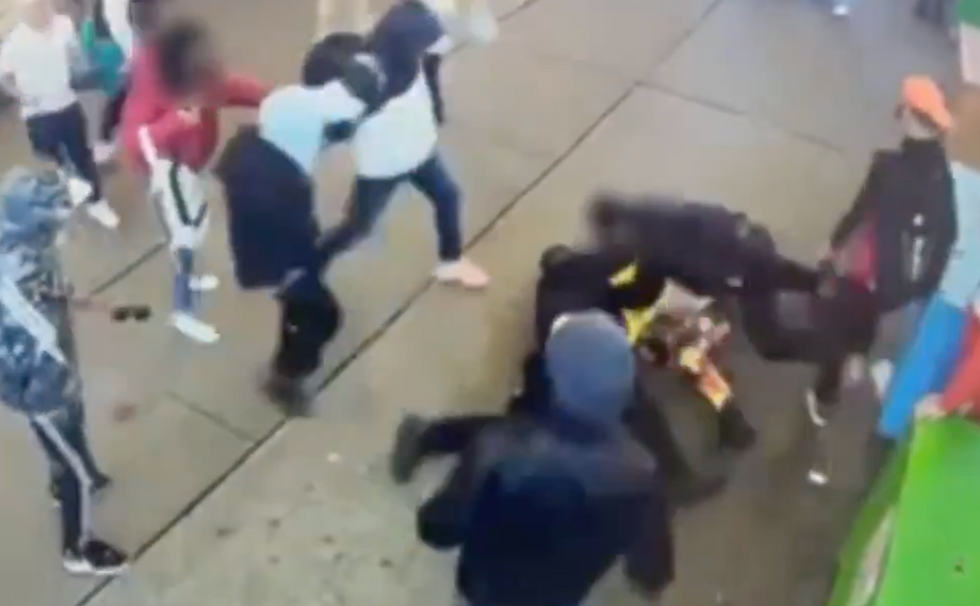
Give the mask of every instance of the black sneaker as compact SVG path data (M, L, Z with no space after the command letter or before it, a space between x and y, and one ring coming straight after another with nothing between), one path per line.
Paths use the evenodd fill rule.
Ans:
M92 498L99 498L112 484L112 480L109 476L99 473L93 477L89 493ZM54 507L60 507L62 499L58 482L52 482L49 487L50 494L52 498Z
M288 416L305 416L309 414L311 397L303 378L294 378L286 377L272 370L269 374L263 386L264 390L271 400Z
M411 414L404 418L397 429L394 443L389 462L390 472L395 482L401 484L409 482L421 460L420 438L428 424L423 418L417 415Z
M63 555L63 566L70 574L103 577L116 576L126 571L128 567L128 558L126 554L114 547L102 541L92 538L79 549L75 550L66 550Z
M752 447L756 440L757 434L740 409L732 404L727 404L718 414L719 445L723 448L738 451L744 451Z

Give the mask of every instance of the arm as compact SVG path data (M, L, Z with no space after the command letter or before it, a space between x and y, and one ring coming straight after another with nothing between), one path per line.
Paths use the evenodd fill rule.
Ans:
M955 209L952 197L956 192L950 191L950 200L942 201L947 203L937 212L933 249L935 253L930 255L922 276L919 295L923 297L928 297L937 290L944 275L957 238L957 229Z
M0 87L9 95L17 100L21 100L21 93L17 85L15 73L17 60L15 47L7 40L4 44L0 45Z
M851 207L839 221L832 233L830 240L831 249L837 249L851 236L856 228L868 217L877 197L881 178L883 157L881 153L876 153L863 183Z
M128 63L132 61L136 44L136 37L131 18L131 8L132 0L105 0L103 7L106 24L113 39L120 47Z
M656 594L662 591L673 580L675 572L674 546L669 509L665 494L659 483L655 483L649 497L641 507L643 518L635 536L633 544L626 556L626 572L628 579L644 593Z
M228 74L222 82L221 91L222 103L227 106L257 108L271 91L270 87L253 78L237 74Z

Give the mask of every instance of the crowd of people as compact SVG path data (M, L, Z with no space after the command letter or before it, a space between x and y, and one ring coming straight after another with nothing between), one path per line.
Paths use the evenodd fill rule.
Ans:
M769 230L755 219L710 202L603 192L588 204L589 245L546 256L535 295L535 336L523 366L524 383L502 414L428 419L409 415L395 434L390 474L404 483L427 457L457 455L454 471L418 512L418 536L435 549L460 549L455 588L471 606L554 606L580 603L620 557L631 584L646 595L660 594L675 577L671 511L718 488L686 485L687 465L654 398L638 387L642 367L624 323L624 311L658 302L669 280L735 314L750 343L765 359L813 365L816 378L802 399L815 426L825 426L847 380L871 373L882 386L884 412L877 434L889 443L906 437L916 409L929 418L971 409L979 394L980 324L974 309L980 269L967 218L971 169L947 160L945 144L957 131L941 89L926 76L905 78L895 115L905 134L900 147L877 152L854 204L834 229L821 262L811 266L781 255ZM331 264L369 234L401 185L410 184L431 202L437 239L434 280L476 291L489 286L489 275L463 254L461 188L439 153L439 127L447 117L439 80L443 55L455 45L444 16L421 0L399 0L367 33L331 32L310 46L299 69L299 83L273 88L227 69L206 26L164 0L96 0L80 27L54 10L50 0L19 0L25 17L0 48L0 81L19 103L33 150L51 169L11 169L0 184L0 400L27 417L50 462L51 490L63 518L63 563L69 572L110 576L125 570L128 556L90 533L90 498L111 484L89 451L71 316L72 307L114 310L74 292L58 258L59 234L77 207L108 229L120 222L102 193L98 165L112 158L115 140L160 215L175 266L172 325L197 343L215 343L221 335L196 315L198 293L218 287L216 277L196 272L194 254L208 233L209 208L202 183L211 167L224 188L230 247L239 288L273 290L280 308L279 339L266 382L267 393L290 414L303 414L310 399L309 380L344 316L328 281ZM349 145L357 170L342 220L324 230L316 219L314 175L325 148ZM900 314L909 334L905 353L888 363L867 363L884 317ZM90 144L77 90L103 90L107 101L96 144ZM219 155L219 112L226 107L257 108L254 123L233 134ZM626 288L611 279L629 265L636 277ZM736 424L740 410L724 412Z

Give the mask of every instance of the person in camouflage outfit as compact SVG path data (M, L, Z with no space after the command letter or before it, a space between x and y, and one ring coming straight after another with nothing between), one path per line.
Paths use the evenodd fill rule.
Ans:
M27 418L49 461L53 493L60 508L63 534L63 564L70 573L107 576L124 570L127 557L115 548L89 535L89 506L92 493L108 485L109 479L97 468L87 442L81 385L69 308L73 300L73 290L63 273L57 247L58 235L71 212L72 206L65 185L55 171L13 168L0 180L0 205L3 209L0 224L0 401Z

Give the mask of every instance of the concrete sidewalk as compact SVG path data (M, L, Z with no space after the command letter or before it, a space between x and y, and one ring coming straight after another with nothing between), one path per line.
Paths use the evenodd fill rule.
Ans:
M45 497L43 464L20 421L0 414L0 547L4 603L19 606L287 606L444 604L451 600L451 564L414 541L413 508L438 478L437 469L409 489L394 488L384 475L384 459L392 431L403 410L432 413L497 408L510 388L529 319L528 308L537 255L546 244L576 237L583 200L597 187L671 191L724 202L769 223L788 250L809 258L857 187L869 148L892 142L890 112L901 76L919 71L950 80L956 61L943 35L913 21L910 1L859 4L851 22L835 21L819 3L802 0L514 0L493 3L506 18L497 45L458 51L449 64L447 154L467 194L471 254L491 271L495 281L486 296L432 288L427 277L435 258L428 207L414 192L403 193L377 235L339 264L333 277L349 321L327 355L316 419L285 423L258 391L256 378L272 347L276 311L268 298L235 290L219 216L206 259L225 282L205 312L225 334L221 344L209 349L190 345L162 324L117 327L89 315L78 318L96 451L118 483L97 510L100 531L141 555L131 575L103 587L64 576L57 561L56 517ZM684 514L679 521L680 577L664 603L670 606L724 604L819 606L820 593L864 480L857 467L840 469L836 484L817 494L804 487L805 454L798 449L800 369L766 366L745 354L734 362L747 409L764 434L758 448L736 467L733 487L717 501ZM118 235L80 225L66 254L79 284L114 301L150 302L163 317L169 301L170 269L155 220L128 175L110 176L110 192L125 221ZM292 82L316 21L314 1L198 0L197 5L239 64L277 82ZM338 153L324 164L320 199L325 222L335 219L351 178L349 159ZM0 156L5 166L28 157L16 116L0 119ZM842 458L854 455L871 412L863 399L849 410L855 421L839 438ZM634 604L616 574L595 602ZM134 417L114 421L115 408L135 404Z

